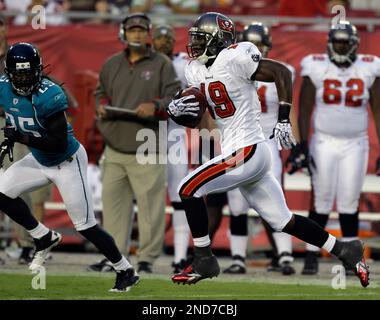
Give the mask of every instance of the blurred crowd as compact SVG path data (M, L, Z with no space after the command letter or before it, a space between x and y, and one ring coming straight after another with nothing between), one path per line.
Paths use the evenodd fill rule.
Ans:
M349 10L350 16L370 16L375 17L380 16L380 1L376 0L0 0L0 10L5 10L12 13L12 17L9 22L15 25L21 25L29 23L32 18L24 13L32 13L33 7L37 5L44 6L48 15L46 23L50 25L63 25L71 23L83 22L90 23L103 23L104 19L94 16L90 18L82 17L69 18L61 14L68 12L95 12L101 15L112 15L117 16L124 15L128 13L141 12L152 14L160 13L163 14L171 13L178 14L196 14L201 12L216 11L227 14L250 15L297 16L298 17L323 17L332 13L332 7L336 5L342 5Z

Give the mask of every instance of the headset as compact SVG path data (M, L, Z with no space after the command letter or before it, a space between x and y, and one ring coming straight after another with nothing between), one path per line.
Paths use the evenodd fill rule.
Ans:
M119 26L119 39L123 44L127 44L126 31L126 30L125 26L127 21L132 18L139 17L144 19L147 20L148 24L148 31L149 33L152 28L152 26L150 18L145 14L143 13L137 13L129 15L127 17L123 19Z

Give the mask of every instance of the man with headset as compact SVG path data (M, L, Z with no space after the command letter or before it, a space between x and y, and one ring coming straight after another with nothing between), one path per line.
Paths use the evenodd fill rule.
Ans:
M137 13L126 17L120 25L120 38L125 45L125 49L109 58L102 67L99 78L99 83L95 92L98 118L98 127L106 143L103 159L102 195L104 228L112 235L121 251L127 254L131 227L133 198L137 200L138 211L137 216L139 233L138 272L151 273L154 260L160 255L163 247L165 223L166 179L165 165L158 162L160 150L166 153L166 149L158 146L158 136L159 120L164 118L166 114L165 109L175 94L181 88L170 59L163 55L152 51L148 41L150 36L151 22L145 14ZM110 106L128 110L135 113L134 117L121 119L108 111ZM145 148L147 135L143 132L155 133L156 140L150 148ZM139 156L143 157L143 165Z

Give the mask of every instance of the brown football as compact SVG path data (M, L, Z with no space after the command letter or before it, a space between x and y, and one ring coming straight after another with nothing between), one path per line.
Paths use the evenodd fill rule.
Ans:
M185 115L177 117L171 116L174 122L175 122L180 125L192 128L194 128L198 125L201 120L202 117L208 106L208 104L207 100L205 96L198 88L194 87L190 87L181 91L180 94L174 98L178 99L185 96L193 95L196 97L187 101L188 102L193 102L198 101L199 103L199 109L198 114L196 117L187 115Z

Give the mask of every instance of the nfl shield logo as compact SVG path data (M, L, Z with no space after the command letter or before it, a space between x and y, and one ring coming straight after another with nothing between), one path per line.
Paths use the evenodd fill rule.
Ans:
M13 98L13 105L16 105L17 104L19 100L17 98Z

